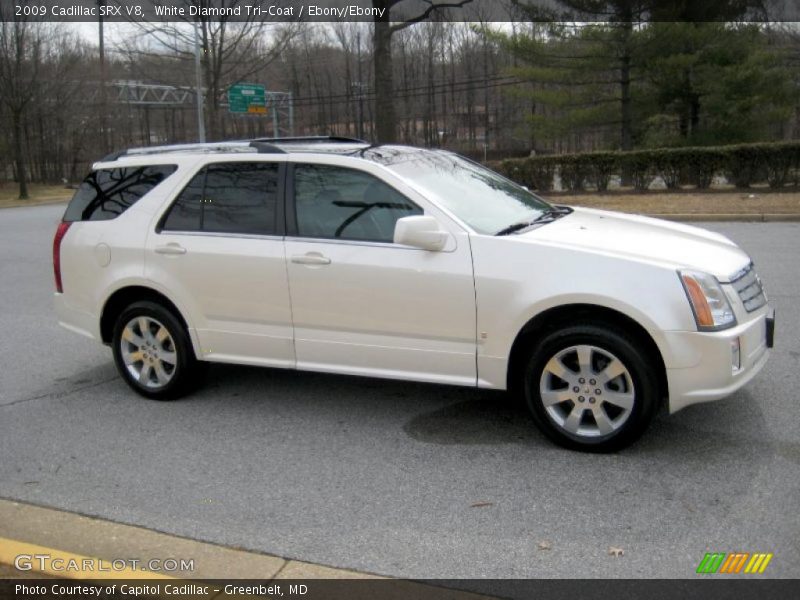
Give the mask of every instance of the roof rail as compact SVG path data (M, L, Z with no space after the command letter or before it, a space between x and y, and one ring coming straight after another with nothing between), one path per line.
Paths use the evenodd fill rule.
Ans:
M155 154L173 152L193 152L238 151L249 148L249 140L243 140L239 141L202 143L177 144L158 146L150 146L128 149L124 154L130 156Z
M253 139L252 142L281 143L355 143L364 144L369 142L356 138L341 136L300 136L298 137L284 137L262 138Z
M258 153L277 154L287 154L284 150L272 144L261 141L254 140L250 142L249 147L256 149Z
M102 158L99 162L112 162L123 156L141 156L177 152L250 152L255 151L259 153L285 153L285 151L273 145L260 140L241 140L241 141L184 144L130 148L114 152Z
M224 142L176 144L170 145L130 148L114 152L105 156L98 162L112 162L123 156L143 156L157 154L179 152L246 152L254 150L259 153L282 154L287 152L276 144L291 143L346 143L367 144L368 142L355 138L339 136L310 136L306 137L260 138L249 140L243 140Z

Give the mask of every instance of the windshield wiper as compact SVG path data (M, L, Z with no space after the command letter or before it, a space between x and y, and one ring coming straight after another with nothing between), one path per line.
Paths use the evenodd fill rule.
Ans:
M567 207L555 207L545 211L533 220L517 222L497 232L494 236L504 236L533 226L552 222L561 217L573 211Z

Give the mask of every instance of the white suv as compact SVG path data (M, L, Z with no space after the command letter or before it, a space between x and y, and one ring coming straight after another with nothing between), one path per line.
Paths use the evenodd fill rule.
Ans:
M554 206L488 169L447 151L375 145L342 138L297 138L137 149L111 155L96 164L71 201L54 239L55 303L61 325L111 346L119 373L136 392L154 399L177 398L196 385L202 360L503 389L519 389L540 428L557 443L576 449L606 451L624 447L643 432L663 400L672 413L690 404L723 398L747 383L764 367L773 338L774 316L749 256L724 236L693 227L604 211Z

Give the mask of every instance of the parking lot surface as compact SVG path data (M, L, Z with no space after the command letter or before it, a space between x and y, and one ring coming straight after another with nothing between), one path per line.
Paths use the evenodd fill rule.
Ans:
M776 348L765 370L746 388L725 401L691 407L672 416L661 414L641 441L621 454L600 456L575 453L554 447L535 429L527 414L504 393L413 383L218 365L210 368L207 385L191 397L172 403L149 402L132 393L115 373L110 350L59 328L51 307L52 290L51 241L63 205L0 210L0 356L0 497L55 507L197 539L345 568L411 578L646 577L692 577L705 552L774 552L766 577L800 577L800 290L800 223L714 223L704 225L729 236L752 254L777 312Z

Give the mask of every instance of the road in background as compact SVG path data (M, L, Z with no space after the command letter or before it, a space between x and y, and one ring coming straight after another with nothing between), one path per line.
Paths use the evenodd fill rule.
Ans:
M777 313L777 346L768 365L752 384L726 401L691 407L673 416L660 415L642 441L623 453L601 457L557 449L539 434L524 411L502 393L452 387L220 365L210 368L208 385L190 398L166 404L136 397L116 375L109 349L58 328L52 308L51 240L64 206L0 210L0 320L2 365L0 397L0 496L74 511L198 539L337 566L402 577L690 577L706 551L774 552L766 576L800 577L800 522L796 511L800 490L800 267L800 223L706 224L734 239L753 255ZM611 557L608 547L623 548L623 557Z

